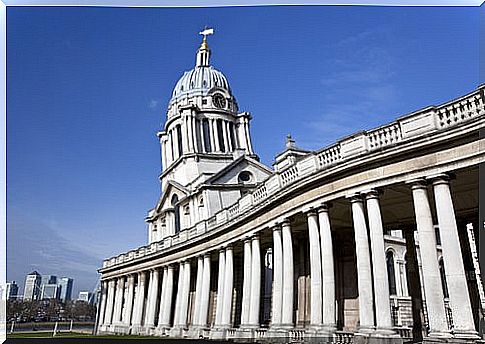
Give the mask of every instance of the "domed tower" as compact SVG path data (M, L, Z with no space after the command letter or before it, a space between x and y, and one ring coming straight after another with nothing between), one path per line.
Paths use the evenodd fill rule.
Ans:
M194 68L185 72L175 85L168 107L164 131L157 133L160 140L162 155L162 173L160 177L163 186L169 180L173 180L183 185L188 185L202 174L216 172L223 166L228 164L241 155L247 155L257 158L253 152L249 129L250 114L246 112L238 113L238 105L225 75L210 64L211 52L207 40L207 35L205 35L196 55L196 63Z
M206 35L212 33L213 29L207 29L200 33L205 35L196 55L196 63L194 68L184 73L175 86L168 107L164 130L157 134L160 140L162 156L162 172L160 176L162 191L156 206L148 212L148 243L168 239L184 241L190 228L205 228L204 221L221 210L229 207L271 175L272 170L260 163L253 151L249 130L250 113L246 112L239 113L237 103L225 75L210 65L211 52Z

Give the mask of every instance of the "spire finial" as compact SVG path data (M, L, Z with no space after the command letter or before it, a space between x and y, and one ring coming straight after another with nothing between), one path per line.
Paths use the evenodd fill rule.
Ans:
M210 35L214 34L214 30L213 28L209 28L206 26L199 34L203 36L203 40L197 52L197 56L196 65L198 67L205 66L209 66L210 62L210 50L207 41L207 36Z
M291 134L288 134L286 137L286 147L288 148L292 148L296 146L295 144L295 140L292 138Z

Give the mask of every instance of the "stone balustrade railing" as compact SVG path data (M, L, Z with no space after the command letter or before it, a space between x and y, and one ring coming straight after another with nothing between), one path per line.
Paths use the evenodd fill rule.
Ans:
M250 208L254 207L263 202L269 196L306 177L318 171L325 170L339 163L350 160L374 151L396 146L414 139L447 129L481 116L485 113L484 106L484 85L475 91L461 98L437 107L429 107L399 118L391 123L372 130L357 133L349 136L328 147L316 152L309 153L308 156L282 171L276 172L262 183L251 193L245 195L239 201L209 218L198 223L174 236L166 238L160 242L142 247L103 261L103 269L151 255L177 245L182 245L187 239L191 239L201 235L228 221L246 214Z

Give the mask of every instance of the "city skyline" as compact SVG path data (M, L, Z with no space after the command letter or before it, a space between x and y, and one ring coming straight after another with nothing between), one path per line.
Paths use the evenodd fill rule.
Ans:
M160 168L158 143L154 134L164 122L164 109L175 82L184 70L191 68L199 40L197 33L207 22L217 30L211 41L214 65L227 73L241 108L253 112L252 128L255 152L270 166L275 155L284 149L284 138L289 131L302 149L318 149L360 129L371 128L412 111L453 98L474 89L478 83L476 72L478 61L477 41L478 9L455 9L339 8L330 7L296 8L268 8L238 9L239 20L249 22L243 30L233 23L234 9L141 10L135 15L127 9L9 9L9 58L9 83L9 163L8 280L23 281L18 277L43 266L54 274L70 265L81 290L93 290L97 277L95 273L103 258L146 243L146 227L142 220L157 197L157 172ZM272 25L257 24L257 15L273 15ZM363 19L349 27L342 19L351 17ZM186 27L173 29L174 20L190 23ZM292 102L281 101L290 90L295 93ZM468 65L459 64L464 53L472 59ZM81 14L86 14L89 25L81 22ZM54 99L44 100L48 93L57 95ZM35 151L31 150L30 140L36 140ZM31 210L27 216L21 213L24 208ZM430 56L436 50L447 53ZM461 49L452 49L459 40ZM267 72L263 81L260 77L263 71ZM128 26L119 29L121 22ZM36 177L30 180L33 170Z

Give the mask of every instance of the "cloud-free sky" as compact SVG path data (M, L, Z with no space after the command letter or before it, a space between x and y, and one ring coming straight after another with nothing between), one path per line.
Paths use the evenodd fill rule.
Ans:
M183 72L193 67L200 38L196 33L207 24L217 31L209 38L213 65L225 73L242 110L254 114L251 128L254 147L264 163L271 165L274 156L283 149L286 134L291 133L301 148L319 149L348 134L387 123L400 116L426 106L448 101L478 87L478 40L479 8L447 8L280 6L273 7L191 8L177 9L155 8L28 8L7 8L7 114L8 280L16 280L23 285L25 274L35 269L41 273L73 277L75 292L94 288L102 259L145 244L147 236L144 221L145 212L154 206L159 196L160 148L155 134L164 122L166 107L174 85Z

